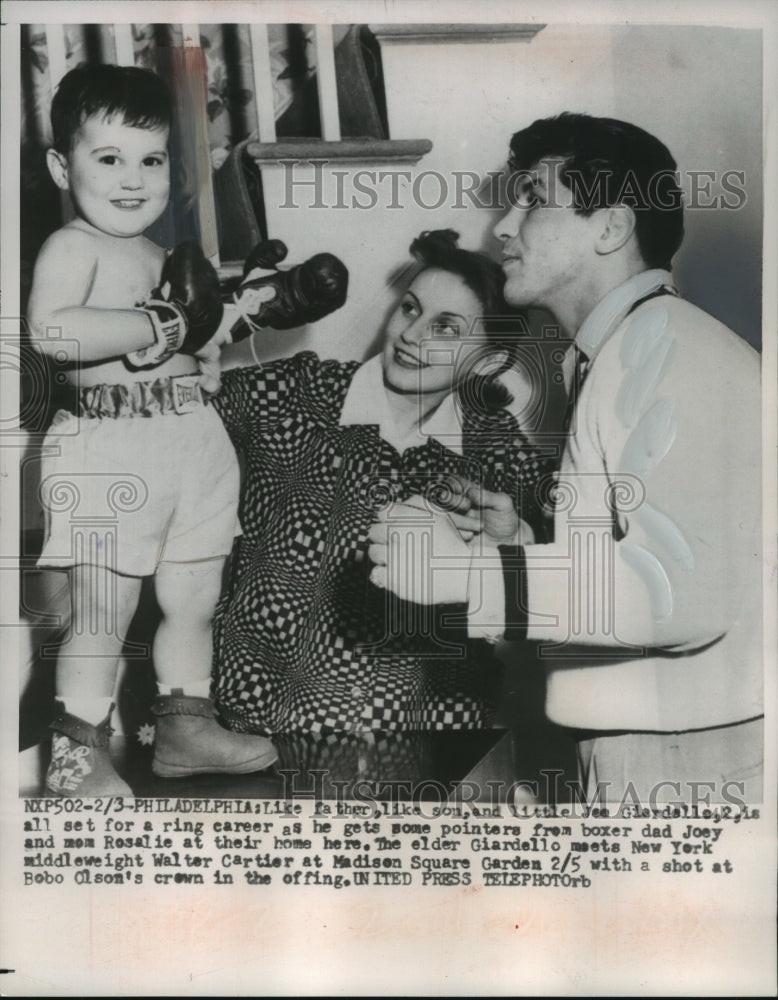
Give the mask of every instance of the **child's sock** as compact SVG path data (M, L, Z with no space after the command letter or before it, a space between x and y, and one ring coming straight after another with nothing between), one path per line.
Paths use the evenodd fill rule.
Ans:
M183 690L183 695L189 697L208 698L210 693L210 678L206 678L198 681L190 681L185 683L174 685L168 685L157 682L159 694L163 696L169 696L174 688L179 688Z
M66 712L91 725L96 726L103 722L110 712L113 701L111 697L94 697L90 698L80 697L58 696L58 700L62 703Z

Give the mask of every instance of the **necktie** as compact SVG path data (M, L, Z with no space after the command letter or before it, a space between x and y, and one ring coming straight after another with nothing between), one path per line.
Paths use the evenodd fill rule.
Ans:
M568 396L563 428L566 433L569 429L579 394L590 365L590 361L587 355L578 347L576 343L572 343L568 349L563 360L561 368L565 388Z

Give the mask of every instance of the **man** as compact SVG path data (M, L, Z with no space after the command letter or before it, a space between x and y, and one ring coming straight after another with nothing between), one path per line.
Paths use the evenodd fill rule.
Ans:
M487 547L488 523L505 516L506 498L465 487L465 500L481 507L464 517L434 512L433 549L405 543L407 512L391 509L371 531L372 581L414 601L469 602L469 627L474 634L538 640L547 672L547 715L572 730L578 742L580 779L588 791L614 801L639 797L642 801L760 799L763 750L761 637L760 384L758 356L743 340L711 317L678 297L668 269L683 237L683 212L674 159L662 143L633 124L565 113L536 123L512 136L510 157L512 206L494 230L502 245L506 300L517 307L546 307L573 342L561 366L570 394L567 437L555 497L554 542L541 545ZM486 526L477 551L453 529L479 519Z

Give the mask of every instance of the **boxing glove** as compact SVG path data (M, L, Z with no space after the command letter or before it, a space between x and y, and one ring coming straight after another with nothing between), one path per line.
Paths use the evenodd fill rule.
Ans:
M260 243L251 252L244 263L243 276L232 297L237 306L242 318L230 332L234 342L261 328L268 327L279 330L290 330L318 320L340 308L346 301L348 282L348 271L340 259L329 253L319 253L300 264L281 271L277 265L287 257L287 248L281 240L268 240ZM232 290L226 285L225 292Z
M159 365L177 352L195 354L212 338L221 323L224 308L221 299L218 276L196 241L188 240L178 245L168 256L163 267L159 285L139 308L149 316L154 329L155 343L150 346L128 354L126 359L136 367L149 367Z

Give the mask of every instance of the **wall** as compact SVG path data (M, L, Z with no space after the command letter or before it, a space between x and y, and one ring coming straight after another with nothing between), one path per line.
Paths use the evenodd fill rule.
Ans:
M463 245L497 251L490 230L500 213L472 206L462 193L456 208L456 171L472 171L482 176L503 169L511 133L536 118L568 110L614 116L635 122L663 138L679 162L684 190L691 195L692 180L686 171L743 171L745 176L746 203L736 211L689 207L685 243L676 260L676 277L685 296L723 320L755 346L760 342L761 226L761 35L754 31L689 27L548 25L530 41L382 45L392 138L431 138L435 147L416 166L372 167L368 169L411 170L411 179L398 181L396 202L403 207L392 209L390 181L375 184L379 203L371 208L312 208L315 190L294 186L294 197L302 206L298 212L280 206L289 201L288 179L269 180L276 191L268 210L273 233L287 240L300 257L323 248L340 252L352 272L349 304L337 315L290 340L271 337L260 350L268 356L307 346L331 356L362 358L373 349L381 322L395 295L388 289L412 239L421 229L451 227L461 232ZM332 164L322 174L323 201L331 207L338 199L334 170L350 169L340 201L370 200L352 188L353 172L361 167ZM449 195L436 210L414 204L413 187L423 172L430 172L417 191L428 206L436 202L445 186ZM686 202L710 202L702 188ZM294 179L312 180L313 174L299 167ZM724 194L717 179L711 186L712 197Z
M686 240L676 260L677 280L685 296L717 317L757 347L761 342L762 181L761 32L718 28L672 28L643 27L615 29L613 55L617 66L615 115L632 120L660 136L670 148L683 171L713 171L718 178L729 169L744 172L746 200L740 209L731 211L711 209L701 187L697 198L692 197L690 180L687 175ZM711 194L721 193L714 182Z

